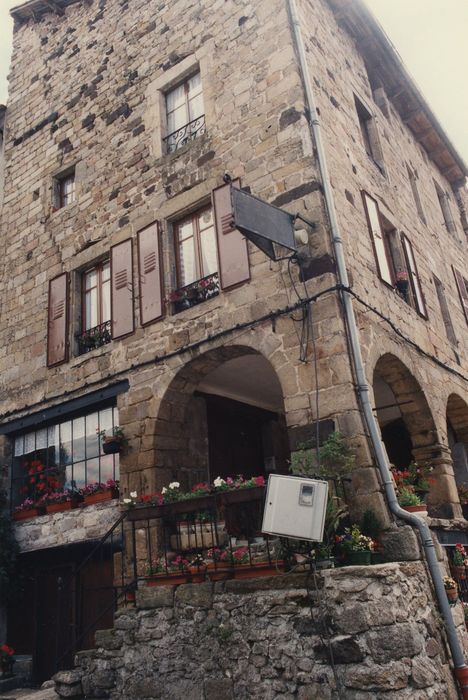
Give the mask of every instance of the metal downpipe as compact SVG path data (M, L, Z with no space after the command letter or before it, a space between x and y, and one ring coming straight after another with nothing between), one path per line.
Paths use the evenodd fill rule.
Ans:
M468 699L468 669L465 663L463 650L457 635L450 607L444 587L442 574L437 559L431 533L427 523L418 517L404 510L399 506L391 477L388 458L380 438L380 433L369 397L369 388L365 374L358 333L351 296L344 290L342 294L351 352L351 359L356 375L359 395L365 420L391 512L401 519L416 527L420 535L425 556L443 618L457 678L464 698ZM307 104L310 114L310 127L313 145L316 149L325 201L331 229L332 242L336 260L339 280L345 287L349 286L342 241L337 219L319 120L307 65L305 52L295 0L287 0L300 65Z

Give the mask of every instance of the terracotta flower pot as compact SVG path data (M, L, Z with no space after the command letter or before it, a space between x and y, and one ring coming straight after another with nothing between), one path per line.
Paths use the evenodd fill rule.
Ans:
M43 514L45 510L38 508L33 508L25 510L17 511L12 514L13 519L16 521L21 521L33 518Z
M206 581L206 565L201 565L200 567L194 566L189 566L190 580L193 583L200 583Z
M408 512L417 513L423 513L427 512L427 507L424 503L419 505L413 505L401 506L402 509Z
M107 489L109 490L93 493L95 494L86 495L84 498L84 505L90 505L114 499L119 497L118 489Z
M77 507L77 501L72 500L64 502L49 504L46 505L46 511L48 514L53 513L65 511L73 509Z
M454 604L457 602L458 598L458 589L455 587L451 588L445 588L446 592L449 603Z
M167 573L161 573L153 575L146 579L146 586L153 587L159 586L178 585L183 584L188 582L188 574L184 572L171 572Z

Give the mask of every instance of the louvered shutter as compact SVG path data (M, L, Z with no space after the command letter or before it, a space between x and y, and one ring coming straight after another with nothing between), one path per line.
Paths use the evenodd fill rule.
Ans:
M402 235L402 241L408 270L410 274L410 281L413 293L416 309L422 316L427 317L425 301L419 276L417 269L412 245L408 238L404 235Z
M68 273L64 273L49 281L48 309L48 327L47 350L47 366L52 366L68 361L68 355Z
M393 281L385 247L384 236L381 226L377 202L366 193L362 193L367 216L368 227L373 244L379 274L382 280L393 286Z
M212 193L212 198L214 213L217 239L220 283L222 289L228 289L234 286L250 280L250 274L247 242L244 236L232 226L232 209L230 189L230 184L216 188ZM240 187L240 180L234 180L231 186Z
M146 228L138 232L138 253L139 275L140 307L140 321L143 326L163 317L162 268L160 250L159 224L156 222Z
M128 335L134 331L133 296L133 288L132 269L133 265L132 256L132 242L130 238L116 245L111 248L111 305L112 327L112 338L115 339Z
M455 267L452 266L458 289L462 306L465 316L467 322L468 324L468 284L464 277L458 271Z

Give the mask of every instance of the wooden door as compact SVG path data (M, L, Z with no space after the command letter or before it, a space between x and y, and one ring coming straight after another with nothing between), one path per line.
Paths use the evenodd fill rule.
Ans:
M77 641L77 650L94 648L94 634L96 630L112 628L115 608L115 590L113 586L113 566L111 557L96 561L90 561L80 573L80 589L79 594L80 598L79 609L79 637Z

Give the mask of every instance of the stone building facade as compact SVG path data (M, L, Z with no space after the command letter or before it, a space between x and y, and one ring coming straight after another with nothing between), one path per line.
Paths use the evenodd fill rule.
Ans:
M334 428L347 436L358 458L349 500L355 518L371 507L386 527L392 526L368 442L356 393L316 150L309 127L302 79L286 0L177 2L34 0L13 10L15 29L4 147L4 195L1 219L1 303L0 354L2 459L9 471L13 504L19 503L33 460L68 485L119 477L122 495L152 493L175 479L188 486L219 475L286 471L290 454L320 426L323 435ZM456 484L467 480L468 406L466 168L376 24L360 2L302 0L298 3L307 57L323 131L368 381L372 388L383 439L391 460L403 468L413 459L431 463L436 471L428 503L438 528L465 530ZM15 525L25 558L47 591L82 559L120 513L116 500L108 507L90 506L70 515L49 515ZM237 232L222 229L227 176L260 199L316 223L301 248L302 268L286 259L273 262ZM119 425L129 442L121 456L104 457L95 432ZM307 322L300 319L302 299L309 298ZM32 652L33 638L18 640ZM45 658L40 675L51 670Z

